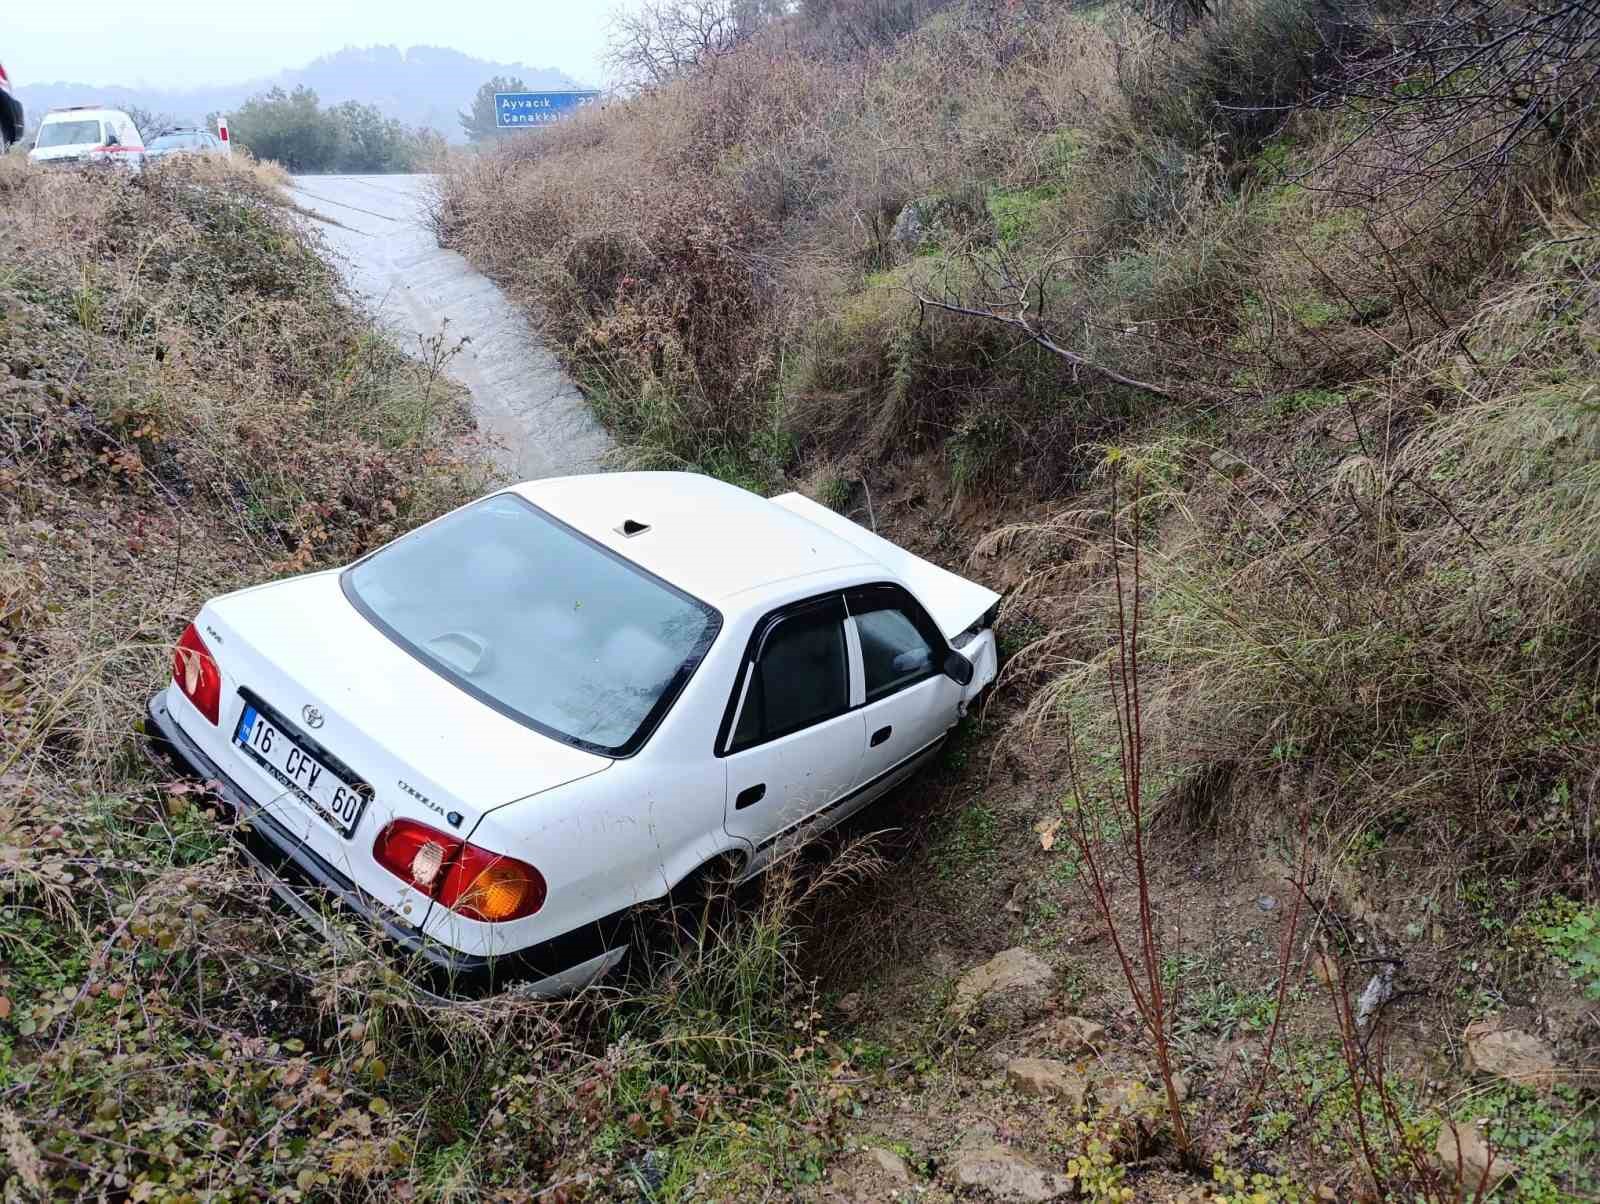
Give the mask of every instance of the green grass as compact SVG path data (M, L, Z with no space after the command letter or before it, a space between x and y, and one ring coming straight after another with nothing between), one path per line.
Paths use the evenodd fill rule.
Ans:
M1590 999L1600 999L1600 905L1583 906L1568 898L1557 896L1539 909L1528 925L1547 946L1552 957L1565 967L1572 978Z
M944 445L951 480L960 491L968 491L993 478L1009 465L1006 454L1012 450L1012 428L1003 415L997 413L979 412L967 416Z
M1593 1198L1600 1192L1600 1126L1597 1122L1600 1103L1592 1094L1581 1095L1569 1087L1559 1087L1547 1096L1530 1089L1500 1084L1475 1091L1465 1106L1454 1113L1457 1120L1480 1122L1485 1141L1517 1167L1514 1182L1500 1196L1520 1204L1569 1204Z
M1346 396L1339 392L1323 389L1304 389L1281 395L1273 399L1272 406L1276 415L1282 417L1328 409L1346 404Z
M842 476L830 475L822 479L817 485L817 501L838 513L845 513L853 493L852 481Z
M1061 194L1059 187L1051 185L1024 189L1005 190L997 189L989 193L987 207L995 226L996 235L1002 244L1015 242L1032 234L1047 210L1057 202ZM1069 164L1074 156L1069 153L1063 161Z
M1180 1002L1174 1031L1181 1038L1193 1039L1202 1036L1230 1039L1244 1033L1264 1034L1271 1025L1276 1006L1276 985L1270 981L1254 987L1241 986L1233 980L1227 968L1203 956L1192 955L1183 957L1169 956L1163 966L1164 981ZM1299 992L1291 991L1287 1004L1291 1007Z
M992 862L998 850L999 821L996 812L983 802L972 802L962 809L947 824L934 845L932 861L940 878L946 882L981 880L984 867Z

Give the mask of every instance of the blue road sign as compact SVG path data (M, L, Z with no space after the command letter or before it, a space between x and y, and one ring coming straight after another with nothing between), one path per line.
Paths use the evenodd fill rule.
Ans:
M551 124L583 107L596 101L602 94L598 91L562 91L495 93L496 122L497 128L524 128Z

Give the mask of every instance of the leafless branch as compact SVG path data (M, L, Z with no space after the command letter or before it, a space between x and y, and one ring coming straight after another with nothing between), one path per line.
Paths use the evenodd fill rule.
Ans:
M762 24L772 7L755 0L646 0L614 12L605 59L618 79L634 84L659 85L707 66L745 42Z
M1018 329L1033 342L1075 366L1098 374L1116 383L1169 400L1175 400L1174 394L1162 387L1126 376L1104 365L1097 363L1062 346L1036 327L1027 319L1025 308L1012 315L987 309L980 309L942 300L914 291L913 294L921 306L928 306L954 313L987 319Z
M1436 0L1418 16L1373 28L1363 50L1318 100L1359 111L1400 174L1459 178L1463 197L1502 180L1518 164L1552 157L1560 168L1570 162L1600 109L1600 8L1590 0Z

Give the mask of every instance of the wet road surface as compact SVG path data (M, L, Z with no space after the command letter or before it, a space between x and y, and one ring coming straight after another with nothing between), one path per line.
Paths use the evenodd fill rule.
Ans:
M430 339L443 330L447 347L464 337L471 339L445 370L468 387L481 431L492 445L491 455L499 475L508 481L594 471L613 444L594 419L578 390L523 316L494 283L473 269L460 254L440 248L426 223L425 210L431 178L425 175L295 176L291 190L294 201L312 213L331 220L317 223L351 287L414 355L420 351L418 339Z

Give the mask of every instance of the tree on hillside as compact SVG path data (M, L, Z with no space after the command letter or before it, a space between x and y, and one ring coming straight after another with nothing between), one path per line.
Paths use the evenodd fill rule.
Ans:
M259 158L276 160L292 172L338 171L372 173L412 171L424 149L439 139L431 130L410 130L375 106L348 100L325 110L318 105L316 92L301 86L288 94L280 88L248 100L231 118L235 139Z
M496 125L495 93L500 92L518 92L530 90L520 78L496 76L480 86L469 109L458 113L461 129L472 142L481 142L498 137L502 132Z
M135 125L146 140L153 139L164 131L179 124L177 120L171 113L159 112L137 105L128 105L123 109L133 121Z
M787 14L791 7L787 0L646 0L613 12L605 61L620 82L638 85L658 85L711 64L749 39L763 26Z
M332 170L341 152L341 128L321 111L316 92L301 85L287 94L281 87L253 97L235 111L231 123L234 138L259 158L274 160L292 172Z
M386 117L376 106L347 101L328 110L327 117L338 128L339 166L344 171L371 173L403 171L411 167L412 151L409 134L398 120Z

